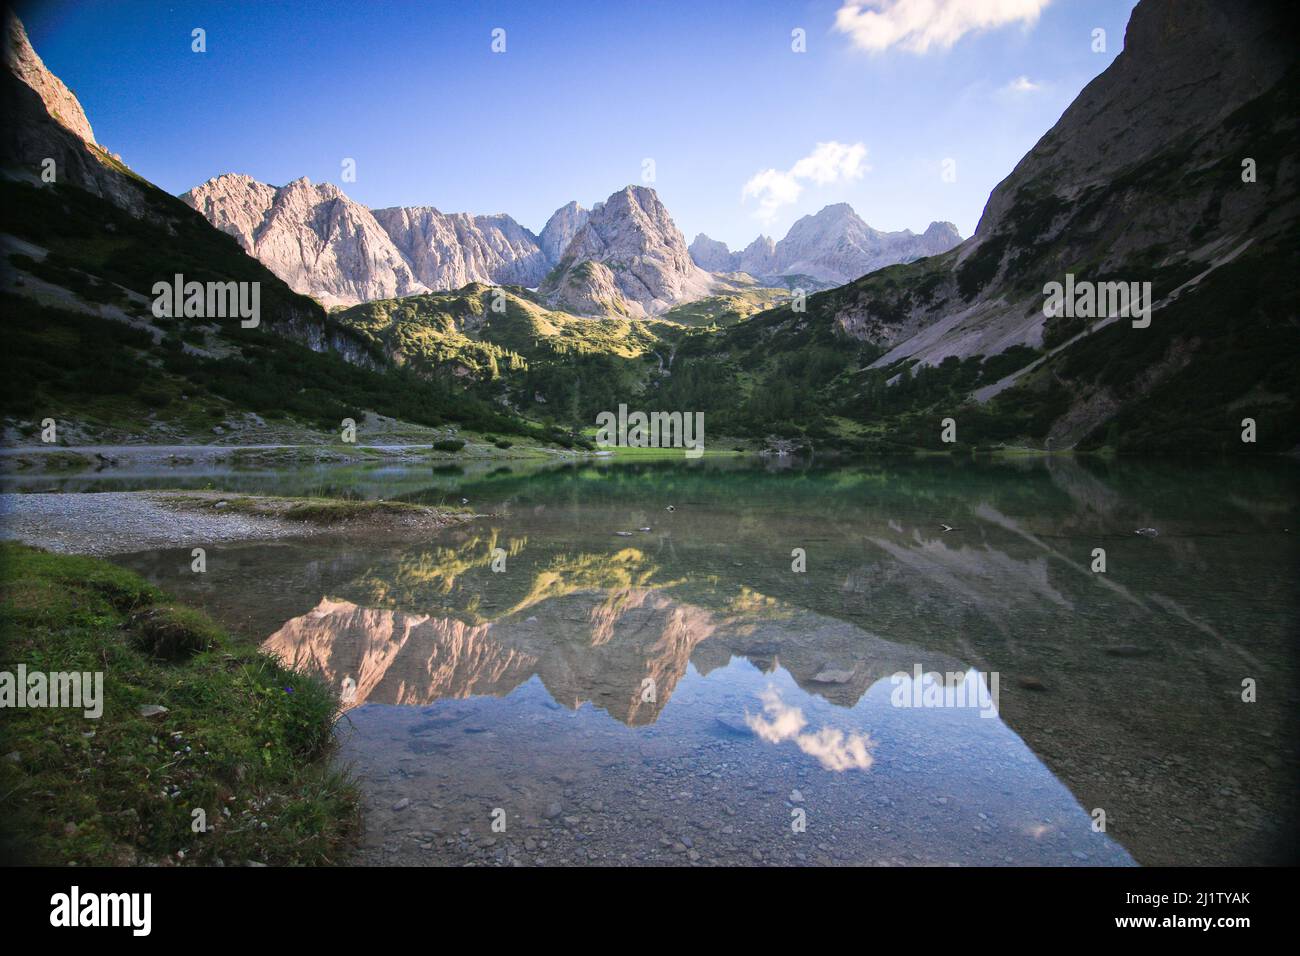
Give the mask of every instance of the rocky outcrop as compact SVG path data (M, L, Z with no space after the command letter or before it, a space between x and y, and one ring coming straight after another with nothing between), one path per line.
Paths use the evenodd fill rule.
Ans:
M333 352L353 364L374 368L375 362L351 333L329 325L319 304L296 294L254 258L242 256L195 211L136 174L95 141L84 112L67 87L47 70L28 42L21 23L11 16L6 23L6 70L0 71L0 96L6 121L5 135L0 138L0 164L6 176L41 191L53 190L55 204L66 201L77 215L96 222L81 239L91 243L102 242L107 230L118 229L115 207L140 221L129 236L120 237L122 256L154 264L159 279L187 269L195 262L217 271L222 281L260 283L261 328L320 352ZM263 218L275 191L245 178L234 185L221 213L225 230L241 240L252 217ZM90 278L127 289L137 298L125 309L94 309L106 318L137 322L134 312L146 309L151 280L136 273L129 280L83 257L77 265ZM5 222L4 230L19 240L44 239L30 230L38 221L19 217ZM62 287L61 303L80 309L87 305L79 287ZM39 288L30 278L9 286L16 273L6 275L6 291L28 296ZM75 230L65 224L64 242L76 242ZM46 178L47 159L54 161L54 181ZM91 203L74 195L78 190L97 198ZM38 202L23 197L37 207L52 201L45 197ZM60 285L44 284L49 292L60 291Z
M634 316L657 315L676 304L709 295L715 285L713 277L692 261L684 238L653 189L630 185L597 205L569 244L559 264L538 289L554 306L589 315L593 303L606 301L611 283L618 299L607 306L606 311Z
M867 225L846 202L826 207L816 214L799 219L779 243L762 235L742 251L733 253L723 244L700 233L690 247L691 256L700 267L719 272L745 272L758 277L806 275L828 284L842 284L889 265L908 262L945 252L961 242L961 236L951 222L935 222L919 235L910 230L882 232Z
M520 285L538 289L552 306L582 315L650 316L717 292L721 286L711 272L743 272L779 285L781 275L810 278L825 287L882 266L933 254L960 239L951 224L935 223L924 234L876 232L860 220L847 205L832 206L799 221L779 244L763 235L737 254L700 234L690 249L654 190L631 185L589 211L572 201L552 214L539 237L506 215L447 214L428 206L368 210L331 185L298 180L280 189L238 174L226 174L187 192L181 197L297 290L332 306L459 288L472 283Z
M244 175L230 174L215 178L183 195L182 199L203 215L217 228L235 237L246 251L254 254L257 238L275 201L278 190Z
M1005 230L1026 186L1069 200L1093 187L1111 183L1122 170L1187 138L1189 131L1215 129L1242 104L1269 91L1293 62L1293 50L1276 3L1226 4L1205 0L1148 0L1135 7L1125 33L1124 49L1109 68L1087 85L1056 123L992 192L975 234L983 237Z
M775 275L781 271L777 258L775 241L769 236L759 236L744 249L736 255L732 271L745 272L755 276Z
M613 315L628 317L633 316L632 305L623 295L609 266L599 261L583 260L566 269L558 270L553 278L548 278L544 290L550 302L555 306L576 315L590 316Z
M540 235L539 239L542 252L548 262L552 264L558 263L569 244L587 222L590 212L577 203L571 201L556 211L547 222Z
M554 260L548 259L541 247L539 237L505 214L483 215L471 217L462 214L459 218L467 227L463 233L465 247L481 256L489 280L496 283L536 287L546 275Z
M539 237L507 215L476 216L444 213L430 206L368 210L331 184L314 185L304 178L279 188L236 174L223 174L180 197L295 289L332 306L459 288L474 283L536 287L552 305L582 315L648 316L712 293L716 279L693 262L683 237L652 188L629 186L589 211L572 201L553 213ZM746 262L771 252L758 243Z
M474 282L536 286L553 265L535 235L507 215L446 214L430 206L385 208L373 211L354 201L333 184L313 184L304 178L278 188L239 174L224 174L191 190L180 197L219 228L237 238L243 247L294 288L332 306L458 288Z
M800 221L780 244L763 235L737 254L701 234L690 249L654 189L630 185L589 211L572 201L556 211L538 236L507 215L446 214L431 206L366 209L331 184L313 185L304 178L279 189L238 174L225 174L181 196L294 288L332 306L459 288L474 282L536 287L552 306L582 315L650 316L719 291L721 283L709 272L743 272L781 286L780 276L801 276L824 288L888 264L916 259L947 248L960 239L951 224L935 223L924 234L879 232L865 225L847 205L832 206Z
M139 217L154 215L144 187L118 158L98 144L82 107L69 88L48 70L29 42L24 29L17 17L5 11L5 70L0 78L0 109L5 119L4 135L0 138L0 165L17 177L38 185L48 183L46 163L53 159L55 184L73 184Z
M912 295L907 285L888 298L865 288L836 313L836 322L849 333L895 347L876 363L882 367L909 356L934 365L949 356L994 355L1013 345L1050 346L1062 340L1064 323L1045 322L1042 286L1084 266L1078 278L1149 279L1180 274L1187 280L1233 262L1247 245L1258 249L1296 220L1296 164L1283 160L1256 183L1243 184L1242 162L1265 141L1295 136L1295 122L1277 127L1265 106L1246 116L1242 108L1282 82L1291 57L1278 32L1275 5L1227 5L1204 1L1145 0L1134 9L1122 52L1106 71L1089 83L1052 128L992 192L974 236L934 266L925 296ZM1180 283L1160 282L1170 292Z
M426 292L430 289L417 279L409 262L367 208L355 203L333 184L313 184L304 177L277 189L242 175L228 174L212 179L180 197L223 231L235 237L249 254L256 257L295 290L313 296L328 306Z
M846 202L825 207L815 215L802 217L776 246L776 257L781 272L810 275L824 281L847 282L887 265L914 260L928 254L943 252L960 240L954 229L947 245L924 253L921 239L909 230L896 233L884 233L869 227Z
M1296 273L1295 224L1300 217L1299 112L1285 6L1279 3L1226 4L1203 0L1143 0L1133 9L1122 52L1085 89L991 195L974 236L950 251L908 268L870 275L826 294L813 309L836 333L887 348L871 367L884 372L906 361L934 367L951 358L993 357L1019 345L1040 353L969 394L977 402L996 401L1005 414L1052 394L1056 412L1031 425L1034 439L1056 448L1113 446L1147 452L1219 449L1249 408L1279 444L1293 431L1294 386L1282 366L1294 349L1294 298L1281 276ZM1089 308L1082 314L1045 315L1047 287L1068 277L1082 289L1122 283L1147 298L1141 310Z
M712 239L703 233L699 232L688 248L688 252L695 263L705 270L713 272L729 272L736 271L734 267L734 257L725 243Z
M506 215L472 216L463 213L444 214L432 206L387 208L374 211L375 218L407 260L414 275L428 289L439 290L456 289L472 282L497 283L536 286L548 270L549 264L540 247L536 236Z
M97 145L90 123L79 101L66 85L49 71L31 46L21 22L12 13L7 13L5 27L6 63L17 78L36 92L52 118L87 144Z

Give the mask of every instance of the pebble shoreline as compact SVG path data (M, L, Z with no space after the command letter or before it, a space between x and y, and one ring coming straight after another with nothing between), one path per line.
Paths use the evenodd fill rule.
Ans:
M309 535L317 529L281 519L232 513L183 511L163 505L164 497L151 492L105 492L101 493L66 493L0 494L0 538L15 540L61 554L105 555L182 546L197 546L222 541L264 539Z

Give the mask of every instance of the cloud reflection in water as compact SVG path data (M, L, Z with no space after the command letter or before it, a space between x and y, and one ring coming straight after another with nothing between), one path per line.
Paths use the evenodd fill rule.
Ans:
M760 695L765 716L745 714L746 723L759 738L775 745L792 740L800 750L818 760L822 767L830 771L868 770L874 760L869 750L876 745L867 734L846 733L841 730L826 726L815 732L803 732L808 723L801 709L785 704L777 690L769 685Z

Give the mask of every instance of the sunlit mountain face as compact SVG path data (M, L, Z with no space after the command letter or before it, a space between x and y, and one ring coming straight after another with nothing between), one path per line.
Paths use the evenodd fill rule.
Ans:
M334 684L343 702L340 755L362 778L370 812L363 862L1022 864L1228 863L1267 860L1292 813L1294 672L1288 643L1296 620L1295 596L1286 589L1296 519L1287 466L1198 471L1057 461L1046 464L909 463L862 468L773 470L752 464L586 465L526 473L383 472L385 493L428 502L465 497L486 516L425 541L309 539L223 548L196 585L185 552L150 552L123 559L186 600L264 641L264 649ZM373 495L372 475L357 471L327 479ZM1253 704L1241 699L1245 679L1260 689ZM321 476L278 475L288 487Z

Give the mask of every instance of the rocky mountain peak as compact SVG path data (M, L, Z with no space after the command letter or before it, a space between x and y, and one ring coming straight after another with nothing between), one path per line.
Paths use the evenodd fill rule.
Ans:
M119 156L110 153L96 142L89 122L75 95L60 79L52 74L34 51L18 18L8 11L5 21L5 70L0 71L0 113L5 119L5 132L0 138L0 165L35 184L40 184L45 161L53 160L58 182L72 184L108 201L138 218L158 216L148 201L146 185L131 174Z
M866 224L860 218L850 204L846 202L825 205L818 213L805 218L814 220L829 221L844 219L851 219Z
M12 12L5 11L5 61L11 72L37 93L51 116L59 123L85 142L92 145L96 144L92 128L80 103L70 89L56 76L49 71L31 45L21 22Z
M689 251L697 265L715 272L744 272L771 281L781 276L807 275L827 284L841 284L883 267L944 252L963 241L952 223L932 223L920 236L908 229L889 233L879 231L868 225L848 203L836 203L799 219L779 243L761 235L741 252L730 252L726 245L700 234L692 244Z
M540 244L547 261L554 263L559 261L568 245L588 220L590 213L575 201L571 201L554 212L540 234Z
M760 235L740 252L736 254L733 271L745 272L755 276L764 276L777 274L781 271L776 255L776 242L771 237Z
M1040 351L1040 358L971 393L980 402L1022 401L1037 388L1061 389L1061 412L1042 428L1052 448L1099 447L1111 427L1142 436L1143 446L1210 449L1211 420L1230 432L1243 407L1266 413L1255 389L1271 372L1269 351L1243 349L1239 343L1274 341L1295 315L1288 287L1273 277L1295 273L1294 233L1300 202L1295 166L1296 110L1293 37L1286 28L1289 11L1281 2L1223 3L1210 0L1140 0L1131 16L1122 53L1082 90L1053 126L992 192L974 237L896 286L867 277L844 289L832 321L844 333L890 348L872 364L879 371L907 359L936 367L948 359L999 355L1014 347ZM1128 321L1128 305L1090 316L1046 315L1043 288L1074 273L1085 284L1118 277L1146 290L1146 312ZM1248 157L1271 169L1253 182L1242 171ZM1121 374L1110 357L1135 355Z
M218 228L235 237L249 254L255 256L296 291L307 293L329 306L429 291L370 211L345 195L337 186L328 183L314 184L305 176L277 188L240 174L226 174L212 179L180 196Z
M429 205L372 210L352 200L334 183L314 183L304 175L277 189L243 174L222 174L181 196L219 228L235 236L249 253L257 257L294 288L331 306L464 286L472 282L536 286L553 263L543 251L538 237L505 214L474 216L464 213L444 213Z
M951 241L952 246L962 241L959 231L953 223L946 221L935 221L929 225L922 235L926 240L941 241Z
M797 244L812 242L822 243L829 239L837 241L842 237L849 237L855 241L874 241L880 234L859 217L848 203L838 203L825 207L815 214L803 216L792 225L783 242Z
M694 262L702 268L714 272L729 272L734 271L734 258L726 243L712 239L703 233L699 233L688 247L688 251Z
M566 249L559 264L539 290L558 306L589 313L592 302L598 299L607 311L637 316L661 312L681 302L708 295L714 284L713 278L692 260L685 241L654 189L631 184L595 206ZM609 301L606 287L611 281L618 299ZM593 290L592 283L600 283L601 290ZM591 263L605 268L593 269ZM596 297L595 291L607 294Z
M668 211L652 188L629 184L592 210L586 223L575 238L580 247L566 249L566 255L573 253L582 258L595 258L598 254L608 251L633 254L650 253L671 258L675 267L685 270L690 268L689 255L684 237L677 228Z
M1286 37L1278 35L1275 5L1269 3L1225 4L1207 0L1152 0L1135 6L1126 31L1124 48L1109 67L1086 86L1053 126L993 191L976 230L976 237L1000 230L1020 188L1028 183L1041 192L1067 189L1076 194L1094 184L1106 184L1136 156L1151 155L1181 139L1190 129L1213 129L1247 99L1263 94L1279 80L1295 54Z
M351 200L339 187L301 177L277 189L240 174L226 174L205 182L182 197L295 288L328 304L347 304L427 290L456 289L472 282L534 286L555 306L582 314L651 315L714 292L719 282L710 272L744 272L763 279L803 273L827 284L839 283L886 265L944 251L960 240L952 226L935 224L923 235L879 233L861 220L848 203L833 204L797 222L780 243L761 235L738 253L700 233L690 248L654 188L630 184L588 210L573 200L556 210L538 236L505 214L444 213L428 205L369 210ZM304 250L310 250L320 275L313 275Z

